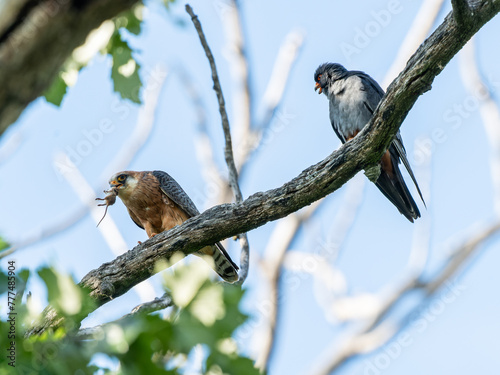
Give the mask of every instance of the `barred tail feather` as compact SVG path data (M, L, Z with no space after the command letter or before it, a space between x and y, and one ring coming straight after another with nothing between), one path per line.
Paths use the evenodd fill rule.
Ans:
M227 282L232 283L236 282L238 279L238 266L233 262L224 248L220 243L203 248L195 255L204 256L208 256L212 259L206 259L211 266L218 275Z
M212 257L214 261L214 269L218 275L222 278L227 282L232 283L238 281L238 266L233 262L224 248L221 243L217 243L213 248L213 253Z

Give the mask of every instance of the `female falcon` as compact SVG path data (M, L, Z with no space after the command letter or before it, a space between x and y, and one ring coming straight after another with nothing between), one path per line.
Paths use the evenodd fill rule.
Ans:
M168 174L162 171L124 171L115 174L110 178L109 183L113 190L123 202L127 209L131 218L140 228L144 229L150 238L159 233L181 224L189 218L200 214L193 202L177 182ZM237 266L231 259L222 245L218 242L213 246L208 246L198 251L198 255L208 255L212 257L214 262L214 269L226 282L234 282L238 280Z

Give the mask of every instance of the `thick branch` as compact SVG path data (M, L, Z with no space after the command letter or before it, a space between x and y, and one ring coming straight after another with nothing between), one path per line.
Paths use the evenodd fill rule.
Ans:
M179 251L187 254L226 238L251 230L288 215L335 191L362 169L372 166L379 161L409 111L419 96L429 90L433 80L450 60L476 31L500 11L500 1L486 1L481 3L474 8L475 20L472 29L459 30L449 13L443 23L419 49L409 61L405 69L389 87L387 92L377 109L371 121L360 134L324 160L308 168L295 178L276 189L254 194L244 201L216 206L172 229L157 235L112 261L90 272L81 280L81 285L90 289L90 294L99 306L127 292L130 288L159 271L155 266L160 261ZM34 327L30 333L42 332L59 320L56 316L51 316L40 327Z
M472 14L471 15L471 10L468 3L468 0L451 0L452 5L453 9L453 15L455 20L458 25L463 25L467 22L468 22Z
M82 44L89 32L98 27L102 22L115 16L134 5L138 0L98 0L79 1L47 0L35 1L29 0L16 12L12 14L13 18L9 21L2 19L4 25L8 23L0 32L0 83L0 135L16 120L29 103L41 95L50 85L64 62L76 47Z

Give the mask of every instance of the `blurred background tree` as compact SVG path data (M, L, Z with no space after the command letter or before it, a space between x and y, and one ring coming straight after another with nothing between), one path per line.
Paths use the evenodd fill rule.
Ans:
M3 273L14 259L18 268L18 309L17 365L27 373L123 372L210 373L252 374L254 365L273 374L308 373L410 374L487 372L500 364L495 345L500 331L495 327L500 305L495 298L497 252L484 252L498 246L500 202L500 118L496 96L500 81L499 52L494 49L500 27L497 17L487 24L434 81L432 91L421 97L407 117L401 131L429 209L411 226L360 173L339 191L283 219L249 232L251 260L244 298L238 287L216 285L206 280L209 270L193 260L190 271L178 266L158 274L89 315L78 332L72 332L91 308L69 274L79 278L146 239L143 232L133 226L122 205L114 205L97 231L94 226L104 213L94 202L111 174L121 169L164 169L177 179L201 209L233 200L224 161L224 140L208 64L182 2L92 1L5 1L0 3L0 146L1 232L10 245L1 241ZM217 1L193 3L215 57L227 103L237 169L244 198L285 183L338 148L338 142L330 127L326 99L314 95L312 74L319 64L328 61L342 62L348 69L365 70L385 87L403 70L408 59L452 10L448 2L429 0L409 4L396 1L345 4L286 2ZM48 302L68 323L57 331L26 339L20 338ZM7 294L2 295L1 338L7 337ZM226 243L235 259L240 252L238 241ZM465 2L453 1L454 9L462 9ZM2 356L0 371L10 371Z

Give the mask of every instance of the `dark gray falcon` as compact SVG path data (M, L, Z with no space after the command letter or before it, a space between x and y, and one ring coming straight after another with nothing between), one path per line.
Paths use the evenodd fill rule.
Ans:
M342 65L334 63L327 63L319 66L314 74L315 90L319 90L319 94L324 93L329 100L329 106L330 120L333 128L339 139L344 143L355 137L370 120L377 106L384 94L383 90L373 78L361 71L348 71ZM379 190L397 207L401 214L405 216L411 222L420 217L420 212L404 181L399 168L399 163L402 161L413 181L421 198L425 205L420 189L408 161L399 130L388 149L383 156L380 162L380 174L375 175L373 180L367 170L367 176L374 181Z

